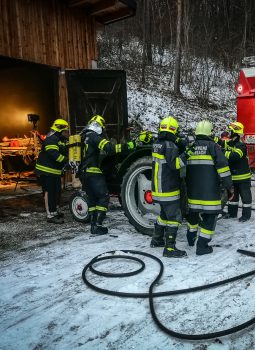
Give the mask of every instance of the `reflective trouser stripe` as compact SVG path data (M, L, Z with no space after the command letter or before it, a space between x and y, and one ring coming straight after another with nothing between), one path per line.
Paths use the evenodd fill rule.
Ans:
M251 207L253 205L251 204L243 204L242 207Z
M193 225L187 222L188 230L191 232L196 232L198 229L198 224Z
M100 206L96 206L96 210L101 211L107 212L106 211L109 209L106 207Z
M97 173L102 174L102 172L99 168L95 167L90 167L86 169L86 173Z
M95 211L96 209L96 207L89 207L88 211L91 212Z
M171 221L162 219L159 215L157 218L157 223L162 226L178 227L180 226L180 223L176 221Z
M230 205L233 205L238 206L239 202L234 202L228 201L229 206Z

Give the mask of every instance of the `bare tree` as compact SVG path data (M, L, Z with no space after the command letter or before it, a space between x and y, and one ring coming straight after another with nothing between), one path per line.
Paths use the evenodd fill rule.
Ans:
M176 32L176 52L175 67L174 72L175 70L174 81L174 93L176 94L180 94L180 88L181 60L181 34L182 24L181 26L182 18L182 0L176 0L177 9L177 13Z

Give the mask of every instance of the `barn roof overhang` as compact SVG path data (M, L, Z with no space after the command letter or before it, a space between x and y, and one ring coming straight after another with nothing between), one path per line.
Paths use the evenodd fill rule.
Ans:
M83 8L88 15L95 17L96 21L102 24L106 25L135 15L137 3L136 0L69 0L68 3L70 7L78 7Z

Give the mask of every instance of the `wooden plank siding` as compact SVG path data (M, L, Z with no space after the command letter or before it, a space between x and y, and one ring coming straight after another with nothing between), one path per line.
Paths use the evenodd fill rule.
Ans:
M70 8L65 2L58 0L0 0L0 55L15 58L67 69L87 69L91 68L91 60L97 58L96 45L96 23L94 18L85 14L85 10L78 8Z

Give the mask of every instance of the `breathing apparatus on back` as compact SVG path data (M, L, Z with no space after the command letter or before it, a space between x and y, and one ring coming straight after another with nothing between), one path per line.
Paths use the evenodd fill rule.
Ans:
M78 173L80 164L81 164L82 158L82 138L84 134L88 131L93 131L100 135L105 131L105 120L102 116L98 115L94 115L89 121L85 128L81 131L81 133L75 135L71 135L69 138L69 164L73 171L73 172Z

